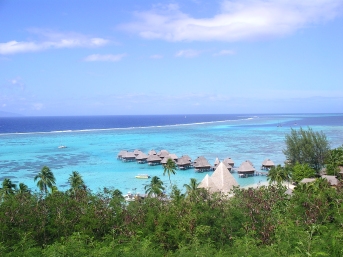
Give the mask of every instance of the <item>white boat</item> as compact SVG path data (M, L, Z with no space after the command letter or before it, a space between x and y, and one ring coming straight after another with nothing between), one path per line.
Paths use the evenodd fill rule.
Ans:
M147 174L139 174L134 177L141 179L147 179L151 177Z
M67 148L67 146L63 145L58 146L59 149Z

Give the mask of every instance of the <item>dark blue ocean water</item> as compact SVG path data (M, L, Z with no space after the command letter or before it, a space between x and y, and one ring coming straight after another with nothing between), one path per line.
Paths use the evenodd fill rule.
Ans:
M295 125L302 126L324 125L331 126L343 126L343 114L277 114L273 115L259 114L214 114L196 115L192 115L129 115L123 116L119 115L115 116L91 116L35 117L0 117L0 134L5 133L19 133L65 131L93 130L102 129L125 128L150 127L186 124L207 123L207 122L226 121L244 120L252 117L269 118L273 118L281 126L291 126ZM276 126L273 122L272 124L252 124L254 126ZM244 125L251 126L251 124Z

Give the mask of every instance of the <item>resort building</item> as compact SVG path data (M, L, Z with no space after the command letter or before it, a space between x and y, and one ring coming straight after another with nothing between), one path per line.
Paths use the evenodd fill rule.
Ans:
M274 162L269 159L265 159L262 163L261 169L268 170L273 167L275 167L275 166Z
M212 193L215 192L220 192L226 194L228 194L234 187L238 187L239 185L228 169L226 167L223 162L220 162L211 177L207 174L200 184L199 184L198 188L204 188L208 190Z
M240 175L242 177L253 176L255 172L255 169L252 164L248 159L247 161L243 162L237 170L237 171Z

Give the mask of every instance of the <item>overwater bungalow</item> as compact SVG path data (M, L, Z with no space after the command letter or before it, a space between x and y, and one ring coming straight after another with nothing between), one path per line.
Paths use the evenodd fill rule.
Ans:
M122 150L122 152L121 150L117 156L118 157L116 158L121 160L123 155L126 155L127 151L126 150Z
M209 171L211 168L211 166L205 157L201 156L202 157L198 157L194 162L194 165L193 165L196 171L196 172L200 172Z
M161 164L164 165L168 162L169 159L174 160L172 161L176 162L178 158L177 157L175 154L170 154L166 156L161 160Z
M269 159L265 159L262 163L261 169L268 170L273 167L275 167L275 166L274 162Z
M142 153L142 151L138 149L136 149L136 151L135 149L133 153L136 155L134 156L137 156Z
M169 155L169 152L166 150L160 150L161 151L157 154L162 160L165 156Z
M248 161L243 162L239 167L237 170L237 173L238 171L240 177L244 177L253 176L255 172L255 169L250 161L246 160Z
M134 153L132 152L128 152L124 155L122 155L122 160L125 162L135 161L136 159L136 157Z
M228 166L231 166L231 168L234 167L234 162L229 156L227 159L226 157L223 161L223 162L228 169Z
M189 156L182 156L182 157L178 159L176 163L179 169L187 169L191 167L191 158L190 160Z
M148 155L144 154L146 153L141 152L138 156L135 157L137 158L135 158L138 163L143 164L141 163L146 163L147 161Z
M161 158L157 155L149 155L147 159L148 164L151 165L157 165L161 164Z
M148 154L149 155L155 155L158 153L153 149L149 151Z

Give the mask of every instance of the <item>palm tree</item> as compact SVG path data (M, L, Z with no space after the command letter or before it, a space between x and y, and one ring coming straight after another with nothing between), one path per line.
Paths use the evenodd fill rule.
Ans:
M176 174L175 169L176 171L176 165L174 161L170 157L167 161L166 165L164 167L164 171L163 175L165 175L167 172L169 179L171 187L172 185L170 178L170 175L173 174L175 175Z
M163 183L160 179L159 177L155 176L153 177L152 178L150 184L149 184L144 187L146 195L147 193L148 195L149 196L154 195L158 196L162 195L163 191L165 188L164 186L163 188Z
M186 188L186 191L188 195L189 195L193 193L197 190L197 188L200 183L198 182L197 181L195 178L191 178L190 181L190 183L189 184L185 184L182 186Z
M17 192L19 194L23 194L28 193L31 191L29 190L27 185L23 183L19 183L19 186Z
M9 178L5 178L3 182L2 183L1 193L3 196L10 195L14 194L14 190L16 189L16 185L13 183L12 182Z
M44 166L41 171L41 172L36 175L34 179L34 181L38 180L37 185L37 186L40 190L46 194L48 193L48 188L52 189L52 188L55 184L55 178L49 167L45 166Z
M290 170L286 169L280 165L275 166L277 167L272 167L269 171L267 177L268 177L267 179L269 182L271 184L275 182L278 184L282 184L282 182L287 181L289 181L289 171Z
M85 184L81 176L77 171L73 171L71 175L69 177L68 182L71 186L71 188L74 192L79 189L85 188Z

